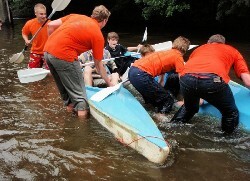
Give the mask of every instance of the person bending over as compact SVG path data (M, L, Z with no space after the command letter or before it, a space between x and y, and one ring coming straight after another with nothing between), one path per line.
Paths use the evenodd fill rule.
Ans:
M222 113L221 125L222 131L226 133L232 133L239 124L239 112L235 103L233 94L228 84L230 78L228 74L232 65L236 74L244 83L248 87L250 87L250 76L248 67L243 57L237 49L229 45L225 44L225 37L219 34L215 34L210 37L207 43L199 47L193 51L180 75L180 88L184 98L184 104L177 112L174 116L171 121L176 122L180 121L184 123L189 122L192 117L199 111L199 101L201 97L209 103L217 108Z
M95 7L90 17L83 15L75 14L71 14L50 22L48 25L48 29L49 37L45 45L44 50L45 58L56 83L67 110L77 112L78 116L85 119L89 116L89 106L87 100L86 92L80 64L77 57L82 53L91 49L92 49L95 66L97 70L108 86L113 86L113 84L108 77L108 76L101 60L103 59L104 39L101 29L105 26L111 13L108 10L105 6L101 5Z
M168 113L171 111L174 101L172 97L155 79L155 77L170 71L174 70L179 73L183 70L184 66L184 61L183 56L189 48L190 42L187 38L180 36L174 40L173 44L172 49L168 50L150 53L150 54L134 62L129 71L129 79L131 83L136 89L143 97L146 103L149 103L153 105L158 113Z

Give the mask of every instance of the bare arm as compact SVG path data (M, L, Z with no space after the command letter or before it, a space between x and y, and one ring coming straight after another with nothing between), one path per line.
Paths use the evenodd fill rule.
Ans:
M241 73L241 78L244 83L246 87L250 88L250 74L248 73Z
M142 45L139 44L138 46L134 47L127 47L127 50L130 51L135 51L139 50Z
M22 35L22 36L24 40L26 45L29 45L31 43L30 40L29 40L27 35L23 34Z
M106 69L104 68L103 63L102 61L94 60L96 69L97 69L97 71L105 81L106 82L108 86L114 86L112 82L111 84L109 77L108 79L108 76L106 72Z
M52 21L48 23L47 27L48 31L48 35L51 35L62 23L61 19L57 19L57 20Z
M161 86L164 87L164 74L160 74L162 75L159 75L159 80L158 81Z

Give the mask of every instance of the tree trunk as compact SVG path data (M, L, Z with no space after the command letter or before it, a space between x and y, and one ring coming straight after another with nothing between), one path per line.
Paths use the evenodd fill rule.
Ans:
M3 22L10 24L13 24L13 19L11 14L11 10L10 9L8 0L0 0L0 18L1 18Z

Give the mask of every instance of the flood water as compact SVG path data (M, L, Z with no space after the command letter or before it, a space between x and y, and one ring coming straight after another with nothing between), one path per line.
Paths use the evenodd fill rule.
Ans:
M0 180L119 180L217 180L248 180L250 176L250 134L240 129L230 136L224 136L220 130L219 122L209 117L196 117L192 120L192 124L180 125L168 124L155 120L164 137L171 144L171 152L163 166L152 163L132 149L121 144L92 117L85 122L80 121L77 117L66 112L64 108L55 84L52 77L47 77L40 81L22 85L17 78L17 70L26 68L27 60L20 64L11 64L8 60L12 54L20 52L25 47L20 32L24 22L16 19L14 30L4 26L0 32L0 165ZM118 32L121 36L120 42L128 47L136 45L142 40L142 35L135 35L131 33ZM250 43L230 42L233 46L237 47L247 60L250 61ZM158 35L148 35L148 43L157 43L173 39L171 35ZM192 44L204 43L208 37L191 39ZM165 117L169 120L173 115L174 111ZM152 116L152 108L146 107ZM135 96L141 101L141 97L134 92ZM233 75L232 80L237 81Z

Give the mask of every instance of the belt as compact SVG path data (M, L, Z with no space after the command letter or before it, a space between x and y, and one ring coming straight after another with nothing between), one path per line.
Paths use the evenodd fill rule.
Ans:
M188 73L188 75L198 78L203 79L207 79L212 78L214 82L222 82L222 78L219 76L215 74L207 73Z
M194 73L189 73L187 74L197 78L206 79L207 78L211 78L211 76L202 74Z

